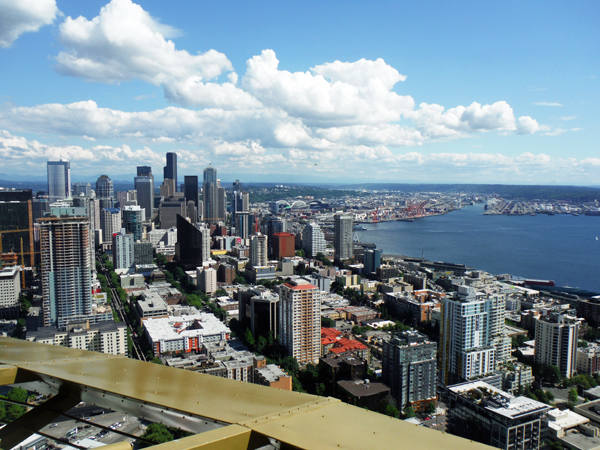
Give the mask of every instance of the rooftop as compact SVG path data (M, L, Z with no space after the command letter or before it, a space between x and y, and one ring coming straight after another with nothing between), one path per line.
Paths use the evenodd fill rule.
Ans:
M207 336L219 334L229 334L231 330L212 314L208 313L202 313L195 315L184 315L175 317L161 318L150 318L144 321L144 325L146 329L153 341L160 340L171 340L180 339L183 337L188 337Z

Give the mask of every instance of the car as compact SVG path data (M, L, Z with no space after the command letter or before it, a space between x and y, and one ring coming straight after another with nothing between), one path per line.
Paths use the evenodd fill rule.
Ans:
M54 423L52 424L51 424L49 428L54 428L58 426L58 424Z

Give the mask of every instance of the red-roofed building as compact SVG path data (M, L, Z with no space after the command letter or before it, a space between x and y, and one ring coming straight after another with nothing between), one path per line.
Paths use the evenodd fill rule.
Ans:
M328 355L329 351L338 340L342 333L342 332L334 328L321 328L321 356Z
M327 355L328 353L339 354L351 351L358 355L361 358L365 360L370 360L370 351L369 347L360 342L356 340L344 338L339 338L328 350L328 352L324 354Z

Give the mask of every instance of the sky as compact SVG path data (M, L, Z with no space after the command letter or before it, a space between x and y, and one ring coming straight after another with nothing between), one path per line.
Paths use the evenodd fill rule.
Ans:
M137 165L151 165L158 181L162 178L166 151L178 153L180 183L185 175L200 175L208 163L217 168L219 177L225 181L339 183L394 182L600 185L600 3L596 1L567 2L546 0L525 2L423 1L212 1L182 0L175 2L131 0L0 0L0 174L24 178L46 175L46 160L70 159L73 181L93 180L103 173L118 181L131 178Z

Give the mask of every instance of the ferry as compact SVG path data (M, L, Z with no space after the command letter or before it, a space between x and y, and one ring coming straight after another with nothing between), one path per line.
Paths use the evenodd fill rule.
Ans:
M353 225L353 230L358 230L362 231L367 230L367 229L368 228L363 225L355 225L354 227Z

